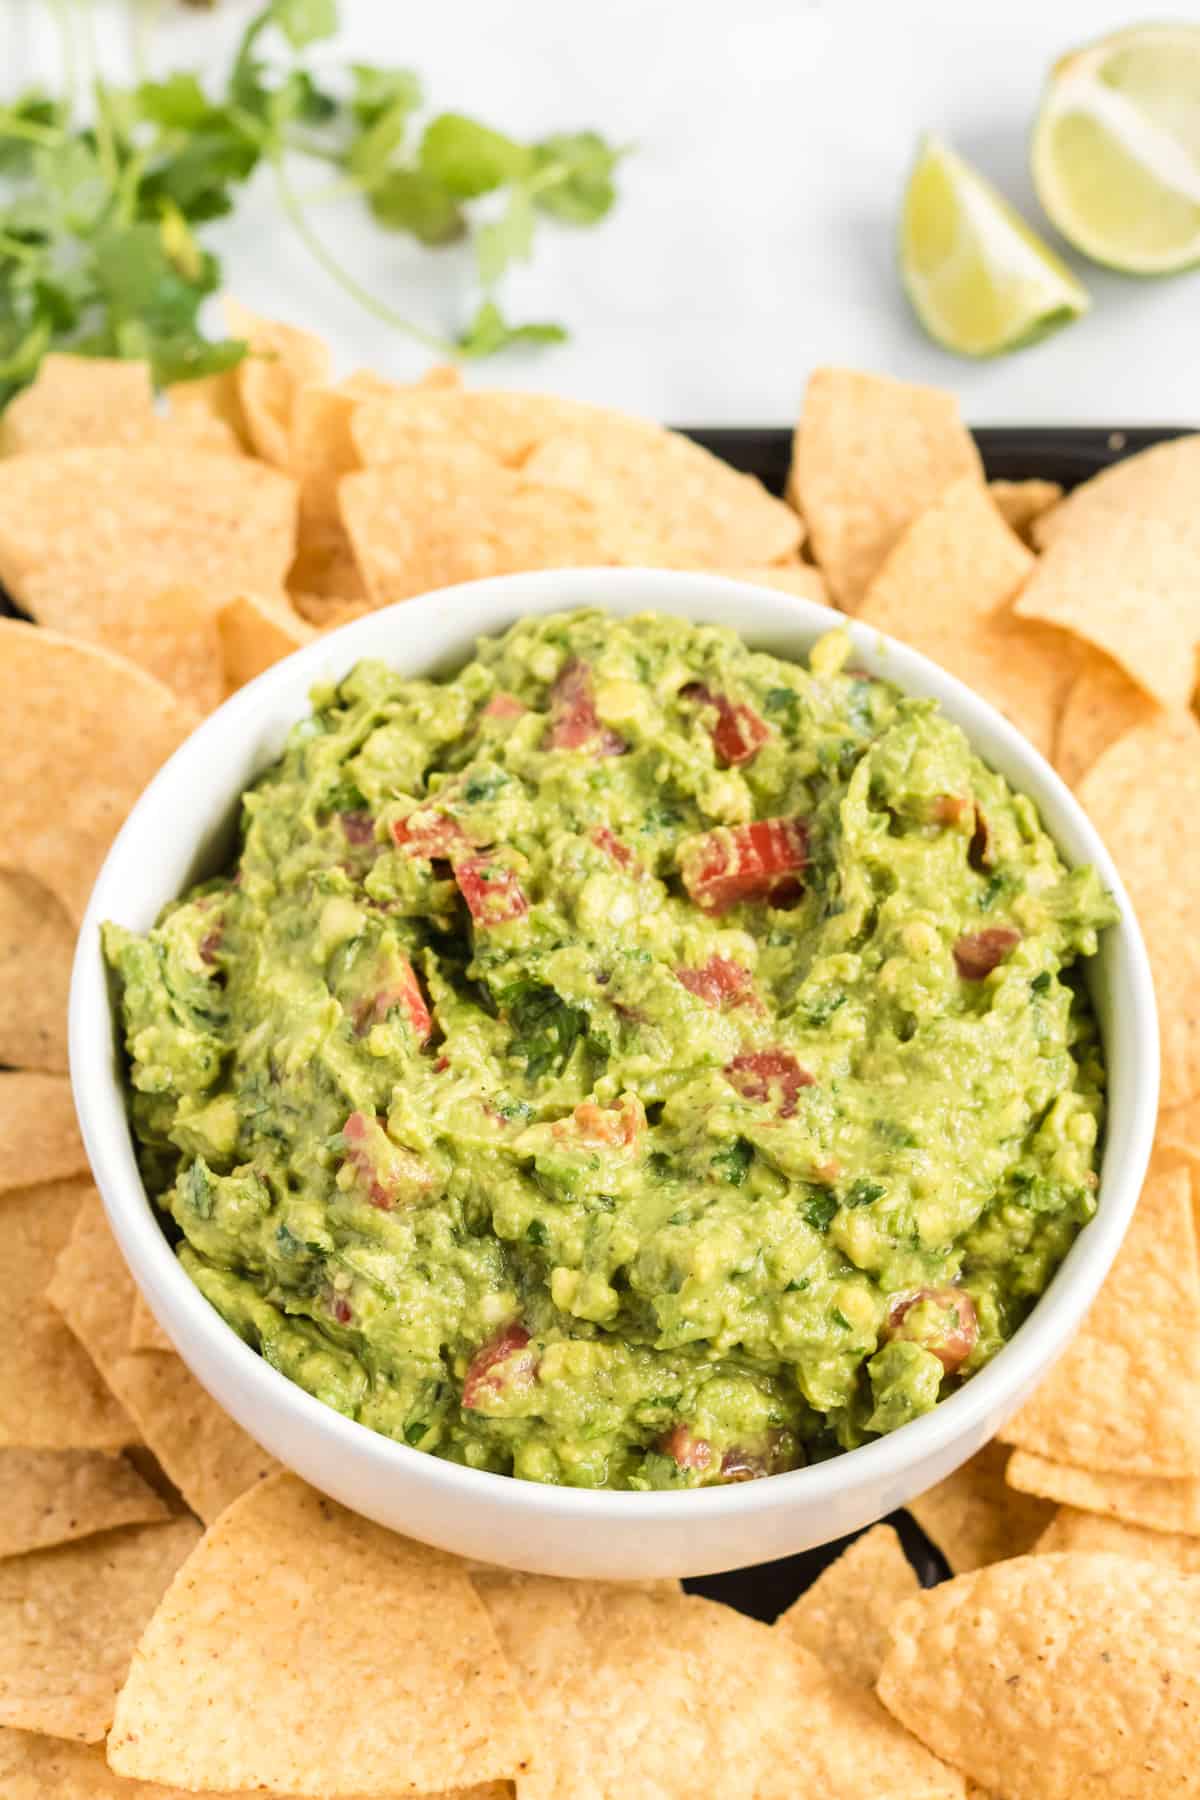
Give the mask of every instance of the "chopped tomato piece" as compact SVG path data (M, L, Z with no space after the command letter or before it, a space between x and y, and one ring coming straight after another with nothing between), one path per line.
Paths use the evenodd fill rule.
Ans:
M962 935L954 944L953 953L958 973L964 980L977 981L984 979L1003 962L1021 940L1021 932L1012 926L987 927L982 932Z
M608 1147L629 1147L638 1140L645 1128L645 1112L641 1102L634 1094L623 1094L617 1108L604 1108L590 1101L575 1106L571 1121L559 1120L553 1129L557 1137L571 1137L589 1144Z
M360 1001L354 1013L355 1030L359 1036L364 1036L374 1024L383 1022L394 1007L401 1007L419 1043L427 1041L432 1031L432 1019L416 974L408 960L400 955L389 958L389 979L373 994L369 994Z
M392 835L396 844L410 855L433 860L448 860L469 846L469 838L457 821L434 809L421 808L392 826Z
M925 1288L894 1298L889 1305L886 1328L887 1338L917 1342L938 1358L949 1375L955 1373L976 1347L979 1334L978 1320L974 1304L969 1294L953 1286Z
M483 709L482 717L494 720L511 720L524 714L529 709L517 697L504 691L499 691L491 697Z
M683 882L691 898L704 911L716 916L739 902L764 903L779 907L795 904L803 891L799 876L808 861L808 832L803 820L796 818L774 818L734 827L723 827L685 840L679 847L678 860Z
M486 928L527 915L530 905L521 887L516 871L505 864L482 854L458 863L454 868L455 879L475 923Z
M433 1184L431 1172L414 1153L393 1142L384 1129L384 1121L356 1111L350 1114L342 1128L345 1153L342 1174L348 1173L348 1180L339 1179L339 1186L356 1186L364 1190L371 1205L389 1212L399 1203L414 1201Z
M336 1290L331 1290L329 1294L329 1309L333 1318L340 1324L349 1324L353 1318L352 1308L347 1297Z
M743 966L730 959L713 954L702 967L682 967L675 970L676 978L686 989L712 1007L719 1007L727 1003L736 1004L752 998L752 975Z
M374 840L375 824L374 818L369 812L358 810L356 811L343 811L338 815L343 831L348 842L355 845L369 844Z
M627 749L625 740L602 724L596 712L592 689L592 676L588 665L574 658L566 664L553 684L550 695L550 724L546 740L548 748L574 750L586 749L599 756L620 755Z
M626 871L638 871L641 866L633 851L625 844L606 826L596 826L591 833L592 842L606 853L615 865Z
M972 800L967 796L944 793L936 796L931 805L930 814L932 822L948 827L960 825L972 810Z
M726 1077L742 1098L764 1104L777 1096L779 1117L786 1118L795 1116L798 1093L801 1089L815 1084L815 1077L800 1065L793 1053L780 1049L740 1053L724 1068Z
M536 1374L537 1357L530 1348L530 1334L522 1324L513 1321L477 1350L468 1368L463 1385L461 1404L465 1409L477 1409L499 1398L506 1390L529 1388Z
M690 683L681 690L683 697L715 710L717 717L711 731L713 745L719 759L729 767L750 761L771 736L770 728L755 710L746 703L732 701L725 695L713 692L702 683Z
M681 1423L671 1428L658 1442L659 1452L674 1461L680 1469L702 1472L709 1468L712 1458L712 1447L706 1439L695 1436L687 1426Z
M200 941L197 948L200 959L209 969L216 965L217 955L223 939L223 924L219 923L208 931Z

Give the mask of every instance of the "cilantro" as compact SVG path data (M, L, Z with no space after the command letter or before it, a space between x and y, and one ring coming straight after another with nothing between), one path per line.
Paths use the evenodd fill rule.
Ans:
M469 776L463 790L463 800L469 804L474 804L494 798L497 793L508 784L509 777L502 769L482 769Z
M1042 971L1032 979L1031 986L1032 993L1042 994L1048 991L1051 985L1052 978L1049 972Z
M789 730L795 731L798 725L800 705L800 696L792 689L785 687L776 687L768 690L764 698L764 711L783 720Z
M456 341L456 350L465 358L483 358L505 349L524 344L536 346L566 341L567 334L562 326L552 323L527 323L516 327L508 325L495 303L489 300L482 303L467 329Z
M522 179L532 170L532 152L507 136L462 115L447 112L434 118L426 127L420 143L419 158L421 168L457 199L473 199Z
M598 223L611 209L617 197L613 177L617 161L626 152L611 147L593 130L574 134L556 134L533 146L533 194L535 206L554 217L577 226Z
M521 980L500 991L496 997L498 1007L512 1028L511 1053L525 1060L527 1079L535 1081L549 1074L561 1073L580 1038L587 1030L587 1016L563 1000L553 988L537 982Z
M834 1323L844 1330L852 1330L851 1322L844 1315L839 1308L835 1307L831 1311L831 1317Z
M1004 872L997 872L990 876L978 899L979 910L988 911L993 909L999 901L1014 891L1017 885L1013 876Z
M533 204L527 189L519 185L512 188L507 208L498 221L480 226L475 239L476 257L480 283L489 292L499 281L511 263L518 261L528 261L532 252L535 223Z
M684 823L684 816L678 809L668 804L655 804L647 808L641 831L664 831L677 828Z
M834 991L812 997L800 1010L799 1015L802 1023L813 1028L823 1027L840 1008L847 1003L848 996L843 992Z
M429 1425L427 1421L416 1421L406 1424L404 1430L404 1440L411 1447L416 1447L428 1433Z
M743 1185L754 1155L754 1148L745 1138L739 1137L732 1144L712 1155L711 1165L726 1182L738 1187Z
M543 1221L536 1218L530 1221L525 1234L527 1240L540 1247L545 1247L548 1242L548 1235L546 1227Z
M822 1191L811 1194L804 1204L802 1210L807 1223L816 1231L825 1232L839 1208L838 1198L833 1193Z
M457 202L438 184L421 171L404 168L385 169L368 194L368 204L378 223L388 229L408 233L427 246L435 247L451 243L464 236L467 230L466 220Z
M809 1278L802 1278L789 1280L783 1291L789 1293L806 1291L810 1285Z
M852 1208L867 1205L884 1196L887 1190L883 1184L867 1178L859 1178L854 1181L847 1190L844 1203Z

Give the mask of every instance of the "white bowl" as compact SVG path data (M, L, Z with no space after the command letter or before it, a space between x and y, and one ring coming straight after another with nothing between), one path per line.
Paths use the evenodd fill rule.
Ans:
M1065 785L1007 722L965 687L916 653L811 603L720 577L654 571L601 569L508 576L442 591L366 616L293 655L239 692L183 744L144 793L108 854L83 921L70 998L70 1062L77 1108L92 1166L121 1249L159 1322L197 1378L254 1438L313 1485L378 1522L464 1556L550 1574L618 1578L700 1575L795 1553L863 1527L940 1480L983 1445L1025 1397L1074 1332L1108 1270L1136 1203L1151 1145L1157 1103L1158 1043L1152 985L1145 950L1127 896L1103 844ZM988 763L1034 800L1068 863L1094 862L1121 911L1090 971L1107 1058L1110 1104L1097 1211L1027 1321L990 1364L929 1414L877 1441L818 1465L754 1482L679 1493L596 1492L546 1486L464 1468L403 1446L342 1417L278 1373L238 1338L185 1275L163 1234L137 1170L98 930L105 918L144 931L162 907L229 854L238 796L281 751L288 728L307 711L314 682L340 678L360 657L376 656L413 675L452 670L468 658L476 635L497 633L521 617L585 605L627 616L648 609L735 627L753 646L796 660L833 624L843 623L854 639L856 663L940 704Z

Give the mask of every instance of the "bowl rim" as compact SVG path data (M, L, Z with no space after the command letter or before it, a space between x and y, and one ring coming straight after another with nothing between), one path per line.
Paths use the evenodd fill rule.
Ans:
M112 1228L135 1280L169 1336L205 1346L206 1357L227 1365L239 1404L218 1401L256 1438L263 1415L276 1414L292 1433L325 1440L331 1453L411 1485L507 1512L626 1526L664 1517L699 1523L802 1504L808 1509L865 1487L891 1483L962 1442L965 1455L990 1436L987 1420L1005 1412L1061 1352L1108 1273L1135 1207L1150 1154L1157 1110L1159 1043L1150 965L1134 910L1109 853L1075 797L1044 758L990 704L919 652L821 604L742 580L700 573L607 567L519 573L443 588L357 618L287 657L241 688L187 737L147 785L108 850L80 926L68 1004L70 1072L81 1133ZM1126 1084L1118 1104L1109 1090L1108 1133L1116 1113L1123 1118L1125 1143L1121 1167L1101 1166L1100 1204L1027 1318L989 1364L931 1411L888 1435L818 1463L755 1482L653 1493L548 1485L467 1467L392 1440L334 1410L273 1368L229 1327L186 1275L167 1241L136 1168L123 1088L113 1071L113 1022L98 925L123 910L113 902L136 880L137 851L157 816L174 814L203 780L207 749L231 739L249 744L261 722L299 682L300 702L284 709L292 720L303 716L312 684L368 655L384 656L414 675L467 659L477 636L497 633L518 618L587 606L625 617L658 609L700 622L723 623L762 647L788 635L811 639L835 627L848 632L858 657L906 691L932 694L990 764L994 750L1021 774L1010 783L1059 817L1057 830L1045 825L1069 863L1093 862L1121 915L1106 934L1115 985L1125 985L1128 1010L1118 1012L1105 1039L1106 1072L1112 1072L1116 1042L1128 1044ZM473 617L452 656L425 654L422 626L453 622L455 612ZM1075 855L1060 843L1064 828L1081 850ZM376 640L395 632L390 651Z

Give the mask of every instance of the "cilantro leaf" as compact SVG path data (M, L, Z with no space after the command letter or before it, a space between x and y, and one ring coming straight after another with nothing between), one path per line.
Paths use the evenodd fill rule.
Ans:
M485 357L507 348L523 344L540 345L565 342L568 334L561 325L551 322L529 323L514 327L509 325L494 302L489 299L481 305L470 324L455 342L461 356L473 358Z
M372 126L383 114L399 110L407 116L418 110L423 103L424 95L420 79L414 71L407 69L385 69L366 64L356 63L351 65L354 88L351 106L353 117L363 127Z
M436 247L456 241L466 234L467 225L457 201L437 182L418 169L393 168L369 191L368 204L378 223L388 229L407 232L427 246Z
M332 37L338 29L338 21L336 0L272 0L266 9L266 22L279 27L294 50L302 49L315 42Z
M513 261L528 261L532 252L535 218L533 203L527 188L517 184L511 191L508 205L501 218L478 228L475 239L476 258L480 282L485 290L495 286Z
M421 167L450 193L460 199L472 199L524 178L532 169L532 152L511 138L460 114L444 112L433 119L423 133L419 155Z
M133 91L132 100L137 116L144 120L172 130L187 131L195 130L208 124L214 109L195 74L176 72L163 81L144 81Z
M555 134L533 146L534 172L536 177L535 204L540 210L565 222L577 225L592 225L607 215L617 198L612 173L623 151L612 147L595 131L586 131L574 134Z
M528 1080L537 1080L546 1075L561 1073L580 1038L587 1030L587 1016L563 1000L551 986L523 979L503 989L496 995L496 1003L512 1029L511 1054L524 1058Z

